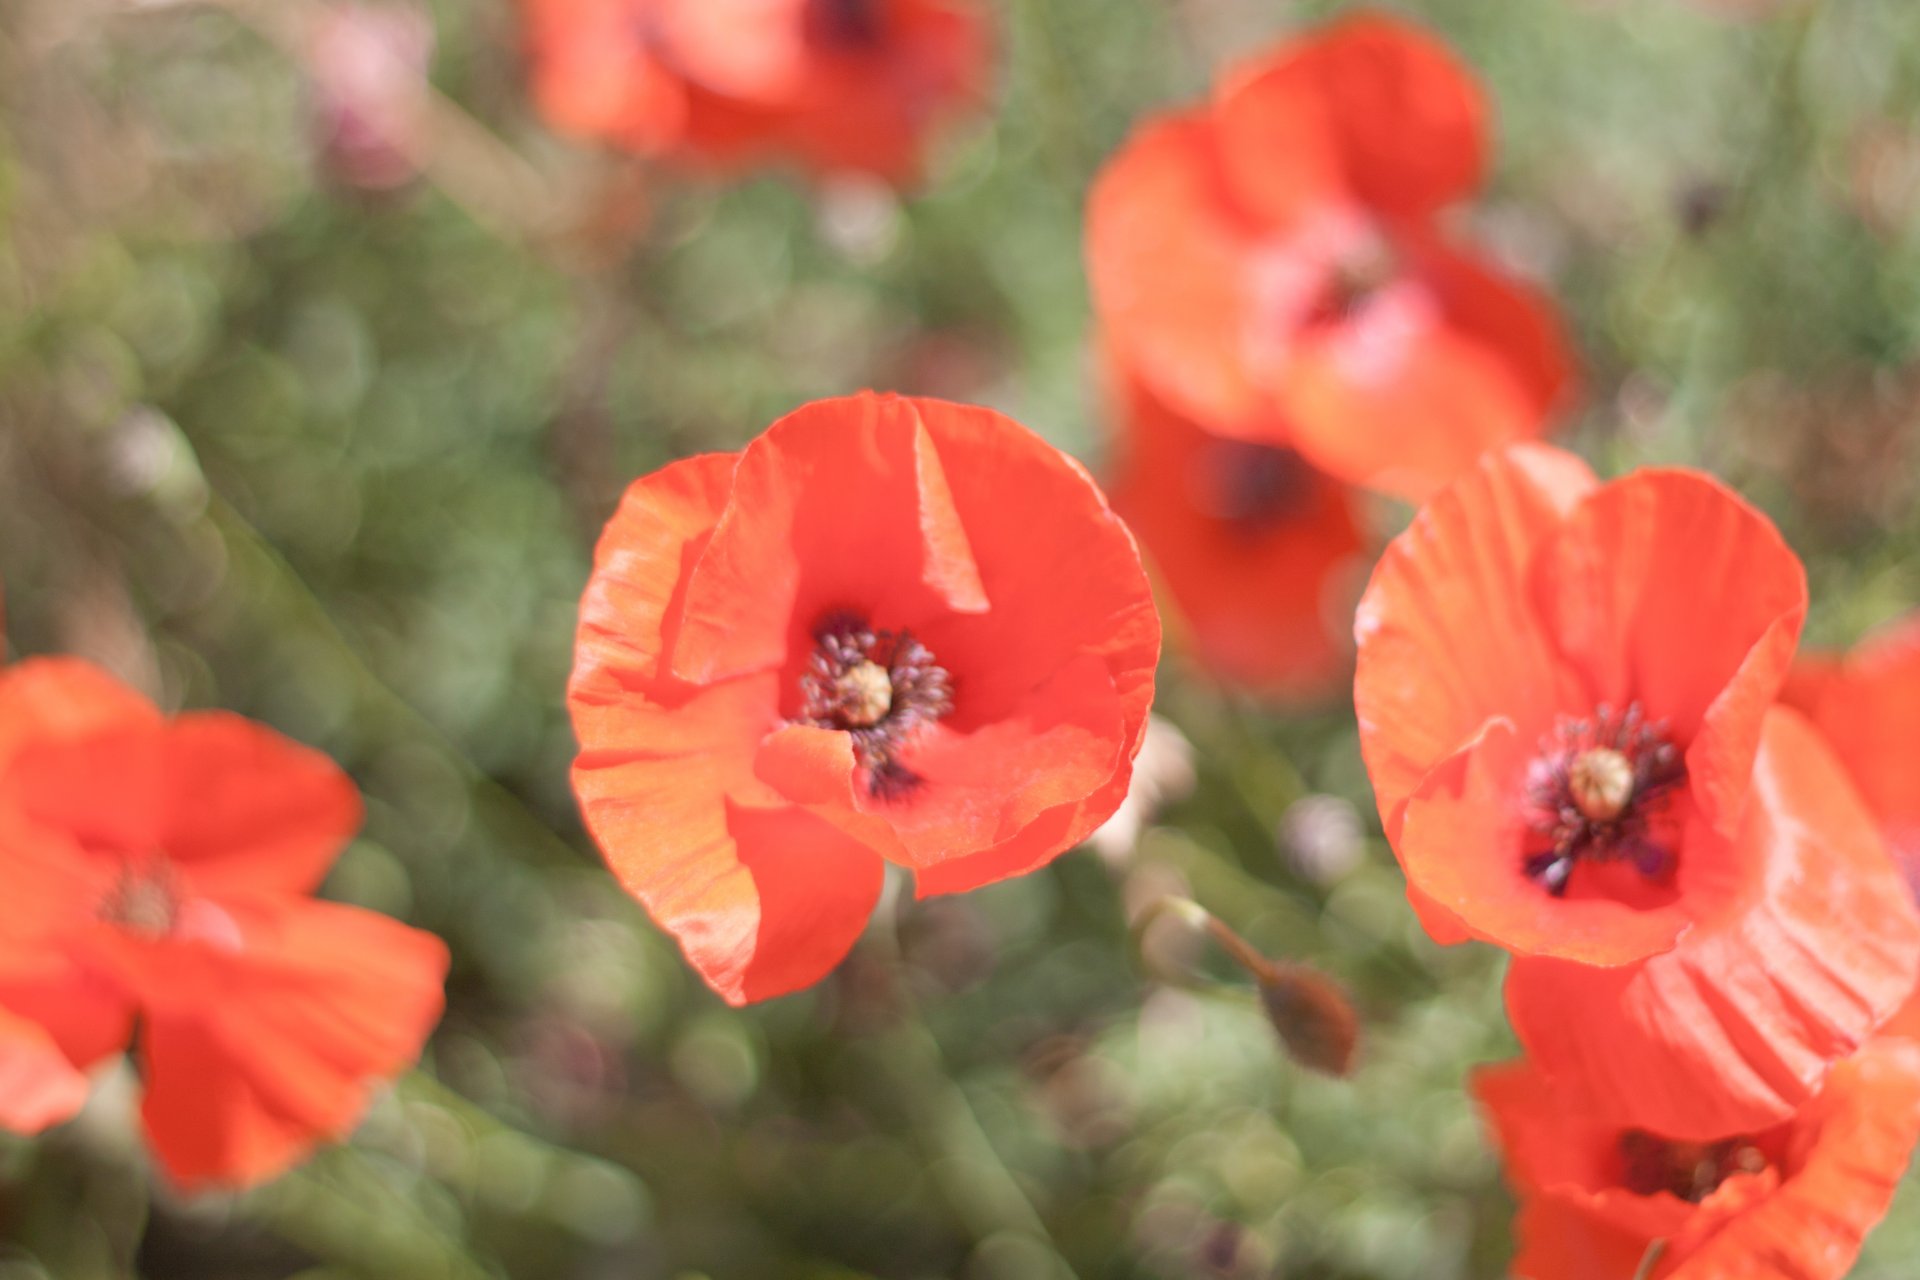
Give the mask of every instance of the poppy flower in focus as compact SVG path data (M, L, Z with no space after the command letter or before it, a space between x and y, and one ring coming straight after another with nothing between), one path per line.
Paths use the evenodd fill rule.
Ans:
M18 664L0 676L0 854L10 891L0 898L0 1008L43 1029L75 1068L85 1069L137 1040L147 1132L159 1163L181 1186L246 1186L282 1172L320 1141L343 1137L362 1115L373 1086L413 1062L440 1012L448 955L441 940L380 915L309 896L361 820L354 786L330 760L240 717L202 712L167 719L141 696L82 662L49 658Z
M1014 422L983 408L871 394L813 403L783 418L739 453L687 458L634 483L603 535L583 602L568 701L581 748L572 776L587 824L614 871L722 997L739 1004L809 986L843 958L871 914L888 861L912 870L920 895L957 892L1032 870L1086 837L1121 804L1146 726L1160 635L1148 584L1131 537L1081 467Z
M1283 447L1212 435L1169 408L1136 380L1120 375L1117 390L1121 436L1109 490L1114 507L1129 523L1183 622L1194 652L1203 665L1230 683L1279 696L1309 696L1326 690L1348 669L1351 647L1345 622L1367 542L1352 492Z
M1826 1089L1797 1114L1773 1127L1703 1140L1676 1139L1595 1120L1553 1090L1531 1065L1523 1060L1478 1071L1471 1086L1489 1116L1521 1206L1516 1231L1520 1248L1511 1272L1528 1280L1616 1280L1644 1274L1652 1280L1716 1280L1732 1276L1790 1280L1838 1280L1851 1266L1865 1238L1889 1206L1920 1134L1920 1045L1881 1039L1835 1068ZM1639 1269L1656 1241L1664 1241L1650 1272Z
M1432 36L1392 17L1364 13L1344 18L1230 72L1207 104L1147 122L1106 166L1089 197L1086 251L1096 313L1117 357L1173 410L1215 433L1293 448L1317 467L1349 483L1417 499L1451 479L1484 450L1536 436L1570 385L1570 356L1550 303L1440 234L1434 215L1472 193L1486 169L1486 106L1472 75Z
M1784 681L1807 606L1802 566L1766 518L1707 475L1647 469L1602 487L1576 457L1542 445L1521 445L1491 456L1429 504L1383 554L1358 610L1356 700L1362 747L1382 818L1424 924L1443 943L1478 937L1517 953L1616 966L1671 948L1691 924L1744 906L1760 893L1761 870L1738 846L1764 714Z
M1920 919L1872 818L1826 743L1797 712L1778 706L1767 713L1752 775L1752 800L1734 849L1758 874L1760 895L1737 911L1694 925L1672 949L1636 963L1609 968L1516 956L1506 979L1507 1009L1517 1035L1535 1066L1593 1117L1691 1139L1777 1124L1817 1095L1832 1065L1886 1030L1920 977Z
M818 172L864 172L902 185L917 180L928 132L984 100L992 45L986 16L973 0L524 0L536 99L551 124L564 131L603 139L646 155L729 168L785 158Z

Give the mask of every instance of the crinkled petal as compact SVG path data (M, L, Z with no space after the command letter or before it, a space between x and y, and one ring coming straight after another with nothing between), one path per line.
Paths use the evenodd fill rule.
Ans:
M1702 814L1730 837L1738 830L1763 717L1784 683L1807 608L1807 580L1798 559L1766 517L1711 477L1691 471L1641 470L1604 487L1583 503L1542 550L1533 571L1533 592L1566 657L1587 677L1594 701L1618 708L1637 702L1651 719L1667 721L1677 741L1686 743L1689 786Z
M1920 884L1920 712L1920 614L1914 614L1874 636L1843 660L1802 660L1794 670L1782 699L1806 712L1837 753L1916 884Z
M1818 1092L1833 1062L1859 1049L1905 1002L1920 971L1920 918L1878 832L1829 749L1798 714L1777 708L1767 716L1753 775L1753 800L1738 841L1741 856L1761 872L1762 898L1714 924L1697 924L1673 950L1636 964L1610 970L1546 959L1515 958L1507 980L1507 1009L1520 1041L1557 1088L1584 1099L1594 1117L1679 1138L1705 1139L1764 1128L1783 1121Z
M1396 836L1405 803L1427 774L1475 739L1489 720L1502 716L1512 722L1521 742L1530 743L1551 727L1556 709L1577 702L1578 682L1560 660L1542 621L1532 608L1527 588L1533 557L1578 501L1596 487L1591 472L1573 455L1541 446L1520 446L1485 460L1454 486L1438 495L1385 551L1359 606L1355 626L1359 646L1355 696L1363 752L1388 836Z
M877 896L882 863L870 850L795 808L781 811L779 796L753 772L758 743L779 726L777 676L768 673L698 688L678 680L665 668L675 603L731 492L735 457L711 454L674 465L634 484L603 535L582 610L569 702L581 748L572 776L586 822L618 880L679 943L696 971L725 998L738 1004L802 987L816 980L851 947Z

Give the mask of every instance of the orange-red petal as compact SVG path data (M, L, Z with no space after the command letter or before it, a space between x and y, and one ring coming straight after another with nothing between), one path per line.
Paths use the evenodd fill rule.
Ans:
M1134 530L1177 614L1190 649L1205 667L1225 681L1281 697L1307 697L1326 691L1351 663L1351 596L1363 563L1366 539L1352 493L1295 458L1279 508L1271 512L1238 512L1224 509L1218 497L1244 446L1214 436L1166 406L1136 379L1122 372L1118 378L1119 458L1109 489L1115 507Z
M55 741L21 752L0 777L0 803L11 803L32 822L71 839L83 854L115 864L163 856L193 892L312 891L362 821L356 787L330 759L251 721L219 711L101 731L85 738ZM101 794L101 778L113 779L111 793Z
M1470 194L1481 183L1486 165L1487 105L1475 78L1444 43L1420 28L1384 13L1360 11L1330 23L1301 45L1296 56L1318 79L1328 116L1338 131L1344 170L1351 186L1368 205L1389 216L1426 216Z
M1798 714L1778 708L1767 715L1754 771L1752 800L1738 842L1740 856L1759 871L1762 897L1726 919L1697 925L1670 951L1633 965L1610 969L1518 956L1508 972L1507 1005L1516 1033L1541 1071L1599 1119L1681 1138L1710 1138L1777 1125L1818 1093L1833 1062L1861 1048L1906 1000L1920 971L1920 918L1874 824L1828 748Z
M1556 710L1578 703L1579 686L1534 611L1528 586L1535 555L1597 483L1584 464L1570 454L1542 446L1520 446L1488 458L1429 504L1383 554L1359 607L1355 627L1359 646L1355 693L1362 749L1388 835L1396 837L1406 803L1428 773L1474 741L1491 719L1510 720L1520 742L1529 746L1551 727Z
M1544 547L1534 574L1534 593L1566 656L1587 679L1592 704L1620 707L1636 702L1687 746L1689 787L1701 812L1729 838L1738 830L1762 719L1786 677L1807 608L1806 578L1798 559L1766 517L1711 477L1690 471L1642 470L1606 486L1581 505L1558 535Z
M318 1142L343 1139L359 1120L374 1089L414 1063L442 1008L448 952L439 938L371 912L321 901L258 899L219 904L237 931L237 947L170 945L141 981L143 1114L155 1155L172 1180L184 1187L244 1187L268 1179L303 1159Z
M728 802L735 797L777 809L779 797L753 774L757 744L779 726L777 677L769 673L697 687L676 679L666 663L685 576L704 549L732 490L735 455L708 455L675 464L633 484L603 535L582 609L568 703L582 748L572 776L587 824L619 880L678 941L697 972L726 999L739 1003L797 989L817 980L850 948L878 896L881 858L796 809L768 814ZM794 861L795 849L814 857L812 871Z
M84 1074L74 1066L52 1037L41 1025L0 1007L0 1129L31 1135L71 1117L84 1103L90 1086Z

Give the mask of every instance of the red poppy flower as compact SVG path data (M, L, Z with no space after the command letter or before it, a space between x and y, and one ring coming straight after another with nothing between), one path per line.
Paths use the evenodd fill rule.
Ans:
M45 1029L73 1065L85 1068L138 1037L145 1094L143 1114L155 1155L183 1186L252 1184L287 1168L319 1140L344 1136L362 1113L372 1084L412 1063L440 1011L447 952L439 939L376 914L308 897L360 821L359 799L348 779L327 759L237 716L205 712L167 719L137 694L84 664L58 659L26 662L0 675L0 854L9 890L0 900L0 1007Z
M1569 355L1550 306L1536 294L1449 243L1433 229L1433 215L1478 186L1485 163L1485 109L1477 84L1442 45L1416 28L1382 15L1360 14L1285 45L1229 74L1206 106L1151 121L1110 161L1089 198L1087 252L1096 312L1120 359L1172 408L1214 432L1295 448L1316 466L1351 483L1418 498L1450 479L1483 450L1537 435L1569 384Z
M1752 779L1753 799L1735 846L1739 860L1759 874L1760 895L1740 910L1695 925L1671 951L1613 969L1518 956L1508 972L1507 1005L1516 1033L1535 1065L1592 1116L1680 1137L1700 1138L1770 1126L1793 1114L1819 1091L1833 1062L1854 1052L1886 1024L1912 991L1920 968L1920 921L1882 839L1831 751L1798 713L1778 707L1767 714Z
M1226 681L1283 697L1324 692L1349 668L1351 647L1345 623L1367 542L1351 491L1285 448L1212 435L1169 408L1135 379L1122 373L1115 377L1121 437L1109 491L1114 507L1126 519L1179 612L1198 660Z
M1849 1269L1870 1229L1884 1216L1920 1133L1920 1045L1883 1039L1835 1068L1827 1088L1803 1110L1777 1126L1705 1140L1676 1140L1595 1120L1560 1096L1523 1060L1476 1072L1472 1087L1489 1114L1521 1205L1514 1275L1532 1280L1616 1280L1644 1274L1638 1269L1655 1241L1665 1242L1648 1276L1662 1280L1836 1280Z
M1670 948L1689 926L1754 899L1762 876L1737 847L1763 717L1784 679L1807 605L1803 570L1770 523L1728 490L1697 472L1647 470L1601 487L1575 457L1530 444L1491 457L1429 504L1383 556L1359 608L1356 695L1362 746L1384 824L1425 924L1443 942L1477 936L1517 952L1615 966Z
M984 98L990 46L986 17L971 0L525 0L537 101L556 127L656 155L728 166L786 157L820 171L863 171L903 184L916 178L928 130Z
M1080 467L1030 433L988 409L867 394L811 404L782 419L740 453L686 459L635 483L602 537L582 608L569 702L581 746L573 781L588 825L618 877L680 945L707 983L734 1004L778 995L815 982L848 951L875 903L886 861L912 869L921 895L960 891L1033 869L1084 838L1121 803L1146 724L1160 633L1133 540Z

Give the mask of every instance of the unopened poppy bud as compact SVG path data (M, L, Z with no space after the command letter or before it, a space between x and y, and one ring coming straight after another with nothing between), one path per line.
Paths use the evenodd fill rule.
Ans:
M1309 969L1290 966L1272 966L1257 978L1263 1008L1291 1056L1304 1067L1333 1076L1348 1076L1355 1064L1359 1042L1359 1018L1347 996L1333 981Z
M1635 772L1632 763L1621 751L1603 747L1585 751L1573 761L1568 774L1569 791L1581 813L1591 821L1601 822L1610 821L1621 816L1634 796Z

